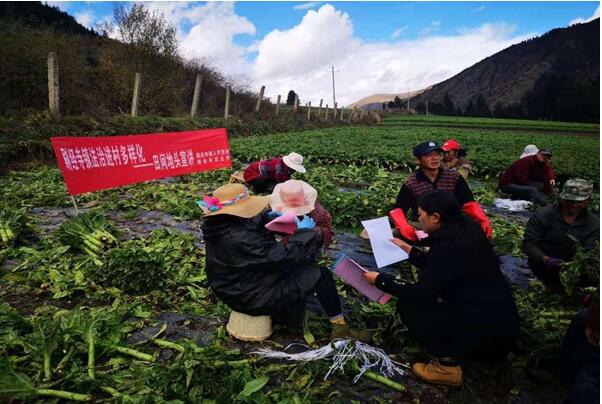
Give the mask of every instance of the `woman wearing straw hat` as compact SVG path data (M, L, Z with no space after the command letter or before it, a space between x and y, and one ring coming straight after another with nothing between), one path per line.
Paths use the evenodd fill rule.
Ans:
M269 197L249 195L246 187L241 184L227 184L215 190L212 197L206 197L198 204L205 210L202 228L206 249L206 271L209 284L217 296L233 310L253 316L270 315L275 323L295 328L300 327L307 296L315 291L322 306L333 322L333 336L344 336L347 331L344 323L340 301L332 275L328 269L319 267L317 263L317 253L319 234L312 220L306 216L298 222L296 232L289 237L287 245L277 242L273 234L264 227L270 219L262 213L268 205Z
M290 180L276 185L270 197L270 207L273 212L283 213L292 212L299 217L307 214L314 222L321 235L321 245L325 250L329 247L333 238L332 217L321 205L317 200L317 191L312 186L305 182L300 180ZM288 236L286 234L281 240L285 245L288 241Z
M290 179L293 172L305 173L306 169L303 165L303 156L294 152L292 152L287 155L267 160L263 160L252 163L244 170L244 180L252 189L256 193L271 193L275 185L286 181Z

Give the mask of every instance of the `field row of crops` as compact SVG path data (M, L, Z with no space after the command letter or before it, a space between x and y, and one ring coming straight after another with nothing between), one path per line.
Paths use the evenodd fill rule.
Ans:
M592 180L597 183L599 179L599 138L563 136L533 135L526 136L511 131L495 133L484 131L464 131L460 129L409 127L394 128L378 127L353 127L351 128L336 128L285 134L279 134L248 138L234 139L230 143L235 156L242 161L250 161L288 152L294 150L302 154L315 164L327 165L338 164L372 165L409 172L415 168L415 161L412 155L412 146L430 139L442 142L449 138L456 138L468 151L468 158L473 161L476 176L498 177L505 168L518 158L527 144L533 143L542 148L548 148L554 152L552 163L557 173L565 177L576 176Z
M427 116L421 115L394 115L386 118L381 124L385 126L406 125L423 125L427 126L442 125L472 127L477 127L481 129L502 128L517 130L542 131L558 131L580 133L578 132L598 134L600 130L600 124L584 123L574 123L551 121L523 120L515 119L459 117L450 116L432 115Z
M204 250L195 232L202 212L194 202L229 179L231 173L251 160L296 150L309 157L307 174L299 176L318 189L320 202L332 213L336 229L358 232L360 220L384 215L392 206L399 187L412 168L411 145L428 138L443 140L451 131L419 128L398 129L374 127L337 129L231 139L234 169L195 174L77 196L78 206L89 213L75 218L60 172L54 168L42 167L0 177L3 196L0 206L0 300L9 303L0 305L0 398L3 394L33 402L57 402L61 399L125 402L270 402L291 403L325 401L431 401L433 397L462 399L478 397L493 382L503 394L516 390L523 376L497 381L479 382L478 372L467 367L466 382L470 389L464 396L421 384L412 378L396 379L408 388L404 394L361 379L356 386L352 384L353 369L323 379L330 365L326 360L302 364L260 361L248 352L256 348L227 338L224 327L229 311L208 288L204 272ZM514 290L523 324L517 363L523 363L533 356L548 356L557 349L572 313L578 308L580 291L573 282L585 268L592 267L593 257L584 255L569 269L572 277L565 280L571 296L548 296L539 283L526 290ZM363 300L348 285L337 282L352 327L373 330L373 343L404 361L412 361L420 351L394 315L395 302L383 306ZM504 138L485 131L479 136L457 132L454 136L467 145L480 173L493 175L523 149L522 137L511 133ZM529 137L529 142L557 150L554 161L560 174L587 173L583 166L597 166L598 139L541 137ZM492 215L493 241L499 254L519 255L524 222ZM496 196L495 179L480 175L469 180L478 201L490 205ZM308 325L319 344L328 342L327 319L310 315ZM291 342L303 342L303 335L277 331L268 346L280 350ZM399 274L408 282L415 281L417 272L404 263ZM583 159L574 156L591 148Z

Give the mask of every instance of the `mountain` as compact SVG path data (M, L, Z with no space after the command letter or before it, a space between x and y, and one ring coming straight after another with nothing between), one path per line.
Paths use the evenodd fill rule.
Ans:
M355 107L367 109L382 109L382 104L391 102L397 97L403 101L407 100L408 96L411 98L425 91L425 89L421 89L423 90L418 90L407 92L395 94L374 94L363 98L349 105L347 108L355 108ZM374 105L375 106L381 105L377 108L369 108Z
M198 73L203 77L198 110L200 116L222 116L227 83L239 89L232 93L230 104L230 114L241 116L253 113L256 95L235 82L228 81L220 72L198 60L188 60L177 54L166 53L145 45L156 38L149 39L140 28L150 24L148 20L124 26L132 38L142 38L140 43L124 43L99 34L82 26L71 16L54 7L38 2L0 2L0 58L2 64L0 70L0 117L7 114L17 114L27 111L45 111L48 107L48 83L47 60L49 52L55 52L58 61L60 90L60 110L63 115L89 114L95 117L103 117L126 113L130 110L135 75L139 72L142 76L139 105L141 114L165 116L183 116L189 113L192 95ZM143 18L138 14L131 18Z
M23 2L0 2L0 20L18 23L24 26L36 29L49 28L57 32L75 34L96 36L96 33L84 27L77 22L75 18L55 7L51 7L38 2L25 1Z
M495 116L542 119L599 122L600 38L600 19L591 22L552 30L541 36L514 45L483 60L412 98L411 102L420 111L424 111L427 100L430 112L451 115L465 115L482 116L491 114Z

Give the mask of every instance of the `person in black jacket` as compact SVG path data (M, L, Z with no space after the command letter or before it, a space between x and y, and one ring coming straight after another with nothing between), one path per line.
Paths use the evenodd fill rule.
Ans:
M412 246L399 239L391 240L408 253L410 262L423 271L417 284L399 284L392 275L369 272L365 274L367 281L374 284L381 290L397 297L397 309L402 321L428 352L437 358L429 363L414 363L413 370L420 378L430 382L457 386L464 382L460 362L469 359L492 363L505 357L519 332L519 320L512 294L500 270L499 263L492 246L476 222L462 214L457 200L452 193L439 190L425 195L419 203L419 219L428 235L428 246L423 248Z
M253 316L270 315L274 323L298 329L301 323L307 296L315 292L322 306L331 319L334 337L345 336L348 331L342 313L340 301L331 272L317 264L317 255L320 242L320 232L316 230L312 219L308 217L299 222L297 231L290 236L286 245L276 241L274 235L264 227L272 219L263 212L268 205L269 197L250 196L246 187L240 184L227 184L215 190L212 197L205 197L204 201L199 203L204 210L202 229L206 250L206 273L210 287L218 297L233 310Z

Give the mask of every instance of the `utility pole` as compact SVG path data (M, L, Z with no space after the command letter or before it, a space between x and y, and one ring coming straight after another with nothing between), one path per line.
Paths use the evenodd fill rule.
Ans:
M331 66L332 70L332 77L333 95L333 105L337 104L336 103L335 90L335 79L334 72L335 74L334 67L335 66Z

